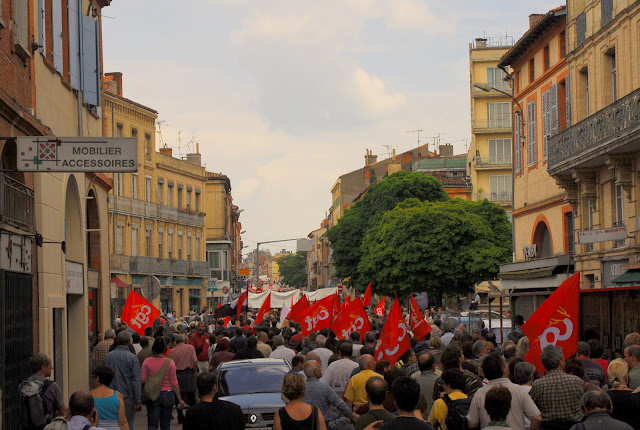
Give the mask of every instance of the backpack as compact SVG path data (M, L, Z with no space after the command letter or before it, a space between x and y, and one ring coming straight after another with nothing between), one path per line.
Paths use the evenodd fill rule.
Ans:
M51 422L49 426L48 430L68 430L68 424L67 420L63 417L59 416L60 417L55 417Z
M47 409L43 394L54 381L46 379L42 382L25 380L19 386L19 393L21 408L21 419L23 428L33 430L41 430L52 420L51 413L53 411Z
M445 423L447 427L447 430L469 430L467 418L472 398L468 398L453 400L446 394L444 396L444 400L447 406L448 410L447 414L445 418Z

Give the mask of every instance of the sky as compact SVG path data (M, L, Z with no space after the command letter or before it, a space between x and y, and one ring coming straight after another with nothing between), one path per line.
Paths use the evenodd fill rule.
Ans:
M103 12L103 72L122 72L124 96L158 111L161 133L156 134L156 146L171 146L175 157L194 151L197 141L206 170L225 174L230 178L234 203L243 211L240 216L246 253L255 248L256 242L304 237L319 227L332 203L330 189L340 175L363 167L367 148L384 160L392 148L401 153L417 146L417 135L408 131L421 129L419 144L452 143L456 154L465 153L470 137L469 43L478 37L513 37L515 41L527 30L529 13L544 13L564 3L558 1L490 0L115 0ZM295 242L267 245L273 253L281 249L295 250Z

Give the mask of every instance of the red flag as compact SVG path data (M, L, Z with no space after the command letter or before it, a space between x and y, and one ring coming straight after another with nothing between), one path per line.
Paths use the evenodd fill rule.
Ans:
M383 297L379 304L376 306L375 311L376 314L381 317L384 317L385 313L385 301L386 297Z
M217 308L221 308L221 306L222 306L220 302L218 302L217 307Z
M368 286L364 294L362 301L363 306L367 307L371 306L371 282L369 282Z
M237 314L237 318L240 319L242 308L245 302L248 302L248 296L249 290L247 287L247 290L239 296L236 306Z
M411 294L410 305L410 320L411 330L413 333L415 338L420 341L424 339L427 334L431 332L432 328L431 327L424 318L414 297Z
M376 361L387 360L394 366L398 359L409 349L411 345L407 328L397 298L393 303L388 317L382 330L378 341L376 345L374 354Z
M333 308L332 313L333 315L337 315L339 312L341 308L340 301L337 293L334 293Z
M355 331L358 331L363 339L366 332L371 331L371 327L367 316L363 306L359 298L356 298L347 305L333 321L330 328L336 333L337 339L349 339L350 334Z
M560 285L553 294L544 301L522 327L523 333L529 338L530 348L526 356L525 360L535 365L540 372L546 371L541 361L541 351L548 345L560 346L566 359L576 354L578 341L579 313L579 284L580 274L578 272Z
M302 294L302 296L296 303L292 308L288 316L289 321L302 322L301 313L308 309L310 305L306 296L306 295Z
M301 326L303 336L308 336L309 333L326 328L330 328L332 317L332 312L335 298L332 296L329 296L317 301L314 305L304 311L300 316L302 321Z
M121 321L126 322L128 326L144 337L144 331L147 327L151 327L154 321L160 316L161 312L142 296L134 291L131 291L127 297L126 304L122 312Z
M254 326L254 327L260 323L263 319L264 315L268 313L271 309L270 302L271 293L269 293L266 298L261 307L255 319Z
M224 327L227 327L227 329L230 325L230 317L228 316L223 318Z
M341 309L345 309L347 307L352 303L348 294L347 296L346 294L345 299L341 307Z

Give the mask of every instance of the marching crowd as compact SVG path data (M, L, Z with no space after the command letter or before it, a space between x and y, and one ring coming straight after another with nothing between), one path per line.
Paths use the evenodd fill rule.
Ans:
M481 429L502 430L627 430L640 428L640 333L631 333L624 339L624 356L617 358L607 356L600 341L592 334L578 344L578 354L565 360L561 347L548 345L541 352L542 370L525 360L531 341L522 332L523 318L516 316L514 328L504 343L498 344L495 335L483 327L452 324L441 311L432 310L424 314L432 330L422 339L410 338L410 348L394 363L376 358L376 345L385 321L373 311L369 315L371 330L363 334L354 330L347 339L339 339L331 329L323 329L304 336L300 324L280 317L277 310L272 310L255 326L251 312L241 314L241 318L214 319L208 310L185 319L170 314L166 321L157 321L140 336L122 323L115 329L107 329L102 339L92 347L93 387L90 393L75 392L66 407L59 386L47 379L51 374L51 360L41 353L31 359L32 376L28 379L40 384L46 427L33 419L39 414L23 410L23 420L32 420L31 428L90 430L97 428L116 428L134 430L134 415L144 401L147 409L148 429L168 430L172 419L177 419L184 429L240 429L246 426L246 417L237 405L217 399L217 368L221 363L233 360L268 357L282 359L290 364L291 370L282 380L281 395L286 405L274 415L274 429L438 429L445 430Z

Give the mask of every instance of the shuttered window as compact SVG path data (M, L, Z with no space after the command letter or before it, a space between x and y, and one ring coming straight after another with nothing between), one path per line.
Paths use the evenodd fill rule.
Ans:
M46 56L46 21L45 0L38 0L38 16L39 38L39 51L42 55ZM13 2L16 3L22 3L20 2Z
M547 159L548 151L548 139L550 136L550 115L551 111L550 106L550 89L542 93L542 108L543 130L543 149L544 159Z
M15 51L24 61L31 56L30 51L30 45L29 30L28 26L29 22L28 3L27 1L14 1L14 45Z
M566 97L565 101L566 111L565 115L566 123L566 128L569 128L571 125L571 100L570 93L571 95L570 82L570 77L568 74L565 79L565 97Z
M514 132L515 156L515 164L514 171L519 174L522 162L521 145L522 145L521 138L521 111L517 111L515 115Z
M531 166L535 164L537 159L536 149L535 114L535 101L530 101L527 106L528 135L528 165Z
M62 18L62 7L61 0L51 0L52 10L52 20L51 24L52 32L51 36L52 38L52 55L54 68L62 75L64 70L63 61L63 41Z
M90 105L95 106L100 106L100 79L99 58L98 54L99 48L99 31L98 22L91 17L82 15L82 20L82 81L82 88L85 102Z
M77 90L81 89L80 80L80 58L81 54L80 49L80 27L79 22L81 18L80 9L80 0L68 0L68 27L69 69L69 80L71 87Z
M549 101L550 107L550 137L555 136L559 131L559 119L558 96L558 84L553 84L550 89ZM546 153L545 156L546 159Z

